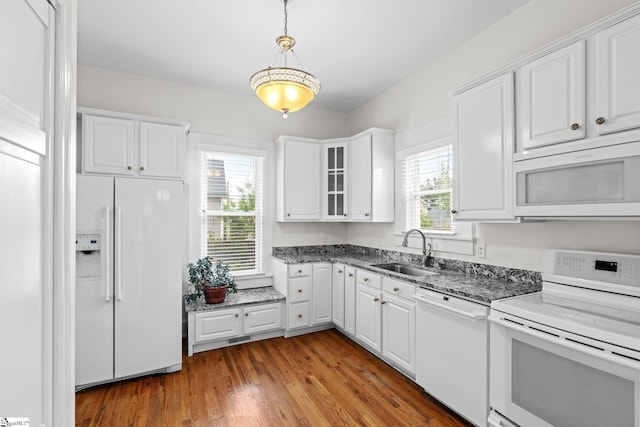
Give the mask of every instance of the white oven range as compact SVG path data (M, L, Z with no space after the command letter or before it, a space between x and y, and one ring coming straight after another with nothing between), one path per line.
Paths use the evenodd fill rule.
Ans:
M542 271L543 286L541 292L491 302L490 317L490 401L491 411L488 422L490 426L523 426L640 427L640 256L565 250L545 250Z

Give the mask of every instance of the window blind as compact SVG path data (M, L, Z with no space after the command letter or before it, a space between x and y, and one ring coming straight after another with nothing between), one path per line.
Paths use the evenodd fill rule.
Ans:
M199 200L201 216L201 254L229 265L232 272L246 274L263 272L262 259L263 237L263 159L259 157L208 151L200 151L200 191Z
M447 145L414 154L405 158L403 165L403 176L406 210L406 229L416 228L424 230L452 230L451 206L452 186L452 145Z

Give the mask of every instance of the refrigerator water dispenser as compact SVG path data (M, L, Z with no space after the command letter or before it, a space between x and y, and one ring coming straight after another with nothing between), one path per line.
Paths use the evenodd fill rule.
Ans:
M91 279L100 278L102 274L102 268L101 233L78 233L76 236L76 279Z

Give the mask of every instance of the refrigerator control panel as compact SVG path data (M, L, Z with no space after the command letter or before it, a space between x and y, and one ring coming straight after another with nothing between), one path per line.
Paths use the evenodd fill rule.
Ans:
M100 234L76 234L76 251L95 251L101 249L101 238Z

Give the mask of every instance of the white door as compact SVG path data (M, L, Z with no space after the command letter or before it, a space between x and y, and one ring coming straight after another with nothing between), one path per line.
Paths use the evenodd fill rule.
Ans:
M594 115L591 119L595 121L599 135L636 128L640 127L640 86L637 79L640 74L640 55L638 55L638 46L640 46L640 16L636 16L596 34L597 64L596 78L597 92L597 98Z
M332 264L326 263L313 263L312 290L313 293L312 297L313 315L312 324L318 324L331 322L332 318Z
M371 157L372 153L371 138L371 134L367 134L349 142L349 218L352 220L371 220L372 198L372 168Z
M183 238L184 234L183 219L183 182L122 178L116 178L115 193L115 332L115 378L127 376L175 365L181 363L181 337Z
M585 41L581 40L523 66L521 72L521 93L520 104L522 124L522 146L524 150L536 147L585 138L585 116Z
M0 370L0 416L26 417L33 426L50 425L52 421L53 356L52 337L53 333L52 266L50 261L52 242L52 195L49 189L53 184L53 166L50 152L52 139L53 103L52 89L49 85L53 81L54 23L54 12L45 0L2 0L0 4L0 106L0 255L0 296L2 359Z
M101 250L88 252L76 251L76 347L75 380L77 386L113 379L113 270L112 266L113 250L113 213L114 179L109 177L78 175L76 179L76 233L81 234L99 235Z
M139 127L140 136L139 143L139 158L138 173L142 176L180 178L183 176L183 155L185 143L185 128L181 126L155 123L140 122Z
M355 325L356 320L355 316L356 310L356 281L355 270L354 268L345 266L345 282L344 305L344 328L347 333L355 337Z
M381 304L380 300L381 294L378 290L372 289L367 286L358 283L356 289L356 337L366 345L379 352L382 350L381 345L382 336L381 331Z
M332 278L332 319L334 324L343 329L345 325L344 319L345 313L345 266L341 264L334 264L332 270L333 271Z
M83 172L100 173L115 175L134 175L134 167L135 121L127 119L89 115L84 114L82 119L83 127Z
M320 145L315 143L289 140L285 142L284 179L285 210L284 215L284 220L320 220L320 166L321 162L320 155Z
M400 366L413 373L415 369L415 303L398 298L385 293L383 296L382 321L382 327L383 331L382 336L382 352L384 356L392 360Z
M514 86L513 73L509 72L490 81L473 88L457 96L454 100L454 211L455 219L488 220L513 219L512 164L514 145Z

